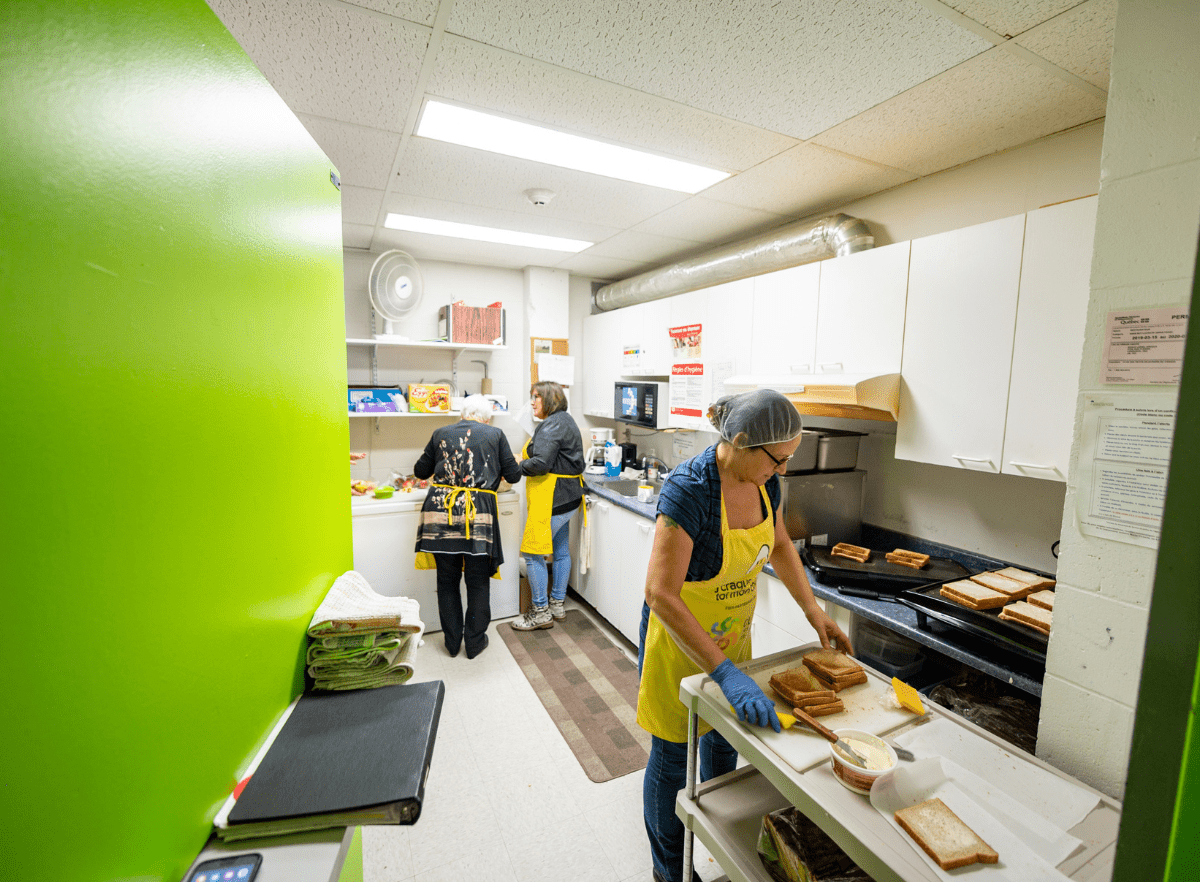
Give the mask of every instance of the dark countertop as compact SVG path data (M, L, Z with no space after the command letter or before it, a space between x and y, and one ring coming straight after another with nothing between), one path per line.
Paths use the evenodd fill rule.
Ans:
M1032 664L1002 651L980 653L969 638L961 640L940 631L936 633L919 627L917 611L899 602L843 595L835 588L819 583L812 569L806 569L815 596L836 604L918 643L1035 696L1041 696L1043 671ZM876 547L901 547L935 556L954 559L976 572L1008 566L1008 562L985 557L869 525L864 525L862 540L865 545ZM656 516L656 502L645 503L604 488L610 479L602 475L584 475L587 492L652 521ZM768 564L764 570L774 576L773 568Z

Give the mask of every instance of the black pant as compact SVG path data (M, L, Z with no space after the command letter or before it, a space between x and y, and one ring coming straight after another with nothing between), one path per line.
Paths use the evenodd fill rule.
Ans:
M456 654L465 638L467 654L472 656L482 649L486 639L486 631L490 622L490 579L493 568L491 556L459 554L434 554L437 567L437 591L440 621L447 650ZM464 628L464 616L460 585L465 572L467 603Z

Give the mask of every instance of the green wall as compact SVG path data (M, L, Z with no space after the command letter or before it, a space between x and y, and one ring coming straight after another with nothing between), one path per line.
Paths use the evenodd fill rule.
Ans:
M328 161L206 5L201 0L6 2L0 5L0 177L0 387L3 391L5 668L2 848L5 879L178 880L205 841L213 815L262 736L302 686L303 628L336 575L351 567L340 208Z

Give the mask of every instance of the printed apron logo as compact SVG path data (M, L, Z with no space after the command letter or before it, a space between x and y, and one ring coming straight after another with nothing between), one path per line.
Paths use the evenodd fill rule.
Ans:
M746 571L747 575L755 571L761 564L765 564L769 557L772 548L768 544L763 544L760 548L753 562Z
M709 630L719 649L726 651L729 647L737 644L741 635L743 622L740 617L730 616L718 622L714 622Z

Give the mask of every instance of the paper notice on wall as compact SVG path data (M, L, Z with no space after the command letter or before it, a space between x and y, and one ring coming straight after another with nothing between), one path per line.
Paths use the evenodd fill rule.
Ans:
M1158 545L1176 417L1176 396L1172 394L1130 392L1086 396L1083 404L1079 459L1076 516L1082 534L1154 548Z
M631 343L622 346L622 368L627 372L635 372L641 369L644 355L644 351L641 345L636 343Z
M573 383L575 360L573 356L568 356L542 353L535 356L538 369L538 379L542 382L555 382L567 387Z
M699 452L697 440L697 436L692 433L675 433L672 437L672 449L676 463L681 462L692 457Z
M1101 370L1101 381L1106 384L1137 385L1178 385L1180 381L1189 312L1187 305L1178 307L1109 312L1106 333L1106 343Z
M702 357L702 325L698 323L668 328L668 331L672 347L672 363L700 361Z
M703 363L678 363L673 365L669 381L670 424L673 428L701 429L709 426L706 415L710 396L708 389L708 380Z

